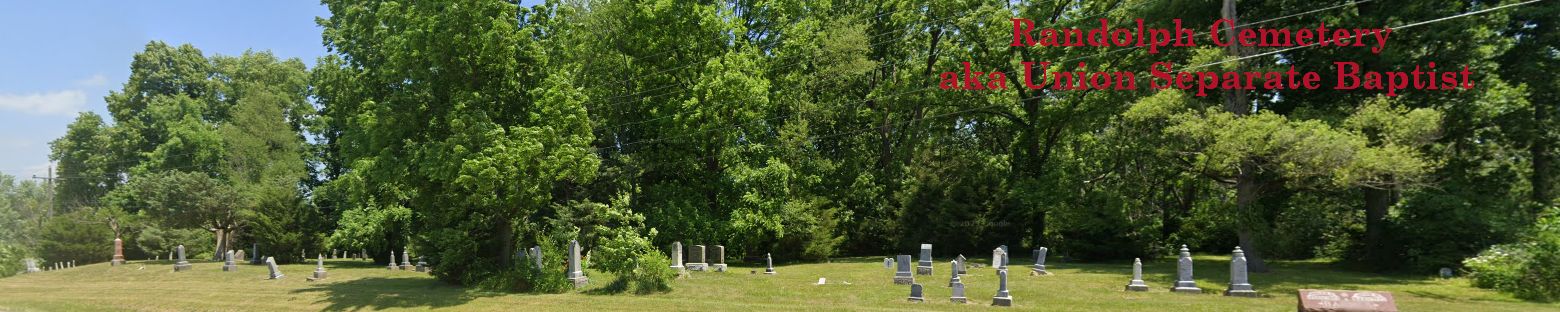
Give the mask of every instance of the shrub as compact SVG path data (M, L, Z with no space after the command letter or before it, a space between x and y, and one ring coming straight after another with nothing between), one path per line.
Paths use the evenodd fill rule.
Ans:
M1560 216L1552 212L1538 223L1532 232L1517 243L1492 246L1475 257L1465 260L1464 264L1473 285L1477 287L1495 289L1513 294L1520 298L1532 300L1549 301L1560 300Z
M60 262L75 261L79 264L84 264L108 261L112 255L112 248L113 234L107 225L87 217L88 213L83 210L51 218L45 222L41 239L40 250L45 262Z
M671 261L666 255L653 250L639 255L636 259L637 265L631 270L620 277L628 282L637 294L642 294L671 291L670 281L679 273L670 268Z

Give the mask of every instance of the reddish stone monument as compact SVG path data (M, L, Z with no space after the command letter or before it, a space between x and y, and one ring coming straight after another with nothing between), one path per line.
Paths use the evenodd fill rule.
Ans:
M1298 289L1299 312L1319 312L1323 311L1332 312L1356 311L1361 312L1367 311L1394 312L1398 311L1391 292L1370 291L1316 290L1312 289Z
M114 241L114 254L111 260L111 266L121 265L125 263L125 259L123 253L123 244L121 239L117 238Z

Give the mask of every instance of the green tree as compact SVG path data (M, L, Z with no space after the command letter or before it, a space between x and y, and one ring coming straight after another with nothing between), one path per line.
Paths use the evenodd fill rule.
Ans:
M517 229L554 200L552 190L561 183L589 182L600 162L589 148L592 127L583 104L587 99L570 78L580 69L569 64L549 62L539 43L546 40L545 24L529 23L547 18L546 11L530 13L510 3L491 1L459 4L325 1L333 16L321 20L327 45L347 62L322 61L339 66L326 71L353 73L349 75L330 75L320 82L324 103L348 105L339 110L327 108L329 118L343 118L353 125L330 130L341 132L333 146L342 147L337 162L369 182L365 188L341 187L342 192L363 192L345 196L366 199L341 210L366 210L340 222L375 220L403 207L410 211L409 224L416 235L409 235L413 248L441 265L435 275L444 280L467 285L515 285L490 281L511 276L488 274L514 267L513 256L520 239ZM341 229L362 229L370 226L343 224ZM403 163L419 163L415 168L406 168Z
M127 211L141 211L166 226L178 228L196 228L211 232L215 237L212 251L223 250L225 241L230 241L228 236L243 223L242 215L249 213L250 206L240 194L227 184L202 173L169 171L138 176L108 195L108 204Z
M55 185L55 202L67 212L81 206L95 206L100 198L120 183L120 168L116 168L113 139L110 128L98 114L91 112L82 112L69 126L64 136L51 142L51 159L57 163L57 173L61 177Z

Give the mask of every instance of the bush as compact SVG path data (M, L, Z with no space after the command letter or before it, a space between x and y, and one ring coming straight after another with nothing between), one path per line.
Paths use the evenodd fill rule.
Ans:
M133 239L135 248L139 248L144 254L156 256L162 259L167 259L168 255L175 250L177 245L185 245L187 259L202 259L202 257L211 255L213 246L209 243L215 240L214 234L208 231L200 229L170 229L151 226L147 226ZM126 241L126 249L131 249L131 242Z
M619 278L612 284L619 290L632 289L639 294L670 291L670 280L678 274L670 268L671 260L651 243L657 235L657 230L649 229L645 235L640 234L644 218L641 214L635 213L629 209L631 199L626 193L615 197L611 205L594 204L598 208L590 210L596 215L592 218L602 223L593 226L597 239L590 258L586 261L599 270L615 274Z
M664 254L652 250L637 256L636 266L631 270L620 276L619 278L627 281L636 294L644 294L671 291L670 281L679 273L670 268L671 260Z
M1474 286L1482 288L1489 288L1511 293L1520 298L1532 300L1547 301L1560 300L1560 215L1552 213L1548 217L1538 223L1533 232L1518 243L1492 246L1477 256L1464 261L1465 268Z
M109 261L113 254L113 234L105 223L89 218L87 211L83 210L54 217L45 222L40 244L40 251L46 263L75 261L79 264L84 264Z

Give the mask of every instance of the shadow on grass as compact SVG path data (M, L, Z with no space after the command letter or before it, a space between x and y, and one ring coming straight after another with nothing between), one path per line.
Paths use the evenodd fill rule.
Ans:
M614 295L626 293L632 293L636 295L647 295L671 292L670 286L657 288L634 287L627 278L616 278L610 283L604 286L583 291L582 293L588 295Z
M312 293L323 293L325 298L319 301L330 305L324 311L352 311L365 309L378 310L391 308L414 309L427 309L456 306L463 304L478 298L497 296L501 294L491 293L472 292L434 280L423 278L394 278L374 277L340 282L328 283L292 291L297 294Z

